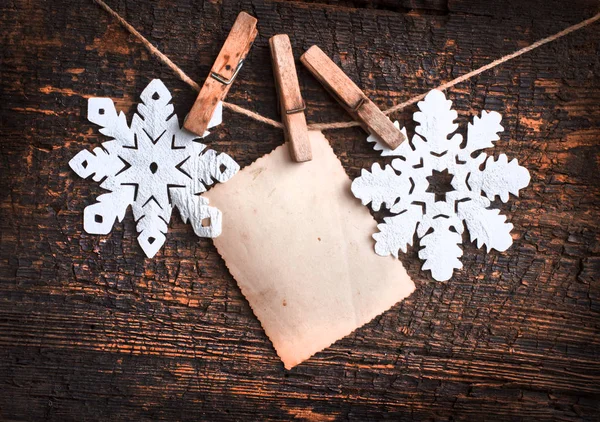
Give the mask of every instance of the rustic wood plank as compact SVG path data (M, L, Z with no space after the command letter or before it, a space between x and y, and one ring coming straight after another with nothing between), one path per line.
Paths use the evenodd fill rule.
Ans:
M141 91L152 78L161 78L173 93L176 112L183 118L197 95L91 2L30 2L18 0L0 5L1 42L0 113L0 396L0 419L7 420L342 420L485 420L598 420L600 413L600 239L597 216L600 212L599 154L600 150L600 34L596 24L449 90L463 135L469 118L484 109L502 112L505 130L494 151L516 158L532 173L532 185L507 203L495 203L514 225L514 244L506 253L484 252L465 239L463 267L448 283L436 283L423 271L414 247L400 258L419 288L410 298L295 369L286 373L210 240L200 239L174 214L164 249L148 261L135 241L135 224L130 214L105 237L83 233L82 211L101 192L96 183L76 177L66 164L80 149L97 147L105 138L85 119L87 97L108 95L131 118ZM267 38L288 32L296 56L316 43L382 108L398 103L597 13L597 1L509 0L505 2L449 1L446 9L393 10L382 2L368 2L363 10L358 2L195 1L159 2L125 0L108 2L197 81L204 81L238 13L247 9L258 18L260 34L227 100L277 119L278 112ZM226 111L223 124L207 140L214 150L227 152L245 166L282 143L282 132ZM351 177L380 159L359 128L325 133ZM347 120L346 113L300 65L298 73L310 123ZM393 115L412 134L414 106Z

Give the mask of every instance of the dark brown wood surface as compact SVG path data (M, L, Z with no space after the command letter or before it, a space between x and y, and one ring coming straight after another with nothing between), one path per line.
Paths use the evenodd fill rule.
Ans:
M505 129L494 153L516 158L531 171L532 181L519 198L496 204L514 225L514 245L504 253L485 253L465 238L463 268L449 282L435 282L421 267L415 247L400 258L418 286L411 297L293 370L286 371L209 239L198 239L174 212L165 246L154 259L146 259L135 239L135 226L131 213L105 237L84 233L81 212L102 191L95 182L78 178L66 164L79 150L96 146L105 139L85 117L89 96L109 96L130 117L141 91L152 78L161 78L173 93L176 112L183 118L197 95L93 2L4 0L0 5L0 132L0 419L9 421L162 420L467 420L598 420L600 416L600 146L600 24L593 25L450 89L463 134L469 118L484 109L502 112ZM599 12L598 1L488 1L462 0L289 2L279 1L158 1L108 0L111 5L197 81L202 84L238 12L244 9L258 18L259 36L228 98L236 103L276 119L277 105L267 39L277 33L289 33L296 57L316 43L380 106L385 107L407 99ZM228 111L210 146L247 165L283 142L282 132ZM351 178L379 159L358 128L325 133ZM346 113L301 66L297 67L310 122L347 120ZM412 132L412 106L394 116Z

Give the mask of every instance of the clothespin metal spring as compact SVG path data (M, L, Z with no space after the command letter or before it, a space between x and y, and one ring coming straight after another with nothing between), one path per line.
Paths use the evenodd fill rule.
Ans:
M243 65L244 59L242 59L238 64L233 74L230 78L227 78L215 72L211 71L210 76L224 85L230 85L234 81Z

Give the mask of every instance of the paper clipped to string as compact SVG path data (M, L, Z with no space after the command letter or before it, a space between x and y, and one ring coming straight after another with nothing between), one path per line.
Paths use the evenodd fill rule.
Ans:
M372 253L373 242L369 235L377 225L372 216L350 193L350 181L337 157L321 132L309 132L313 160L299 164L291 160L287 144L281 146L242 170L229 183L217 186L202 196L223 211L223 234L214 240L215 245L262 325L286 368L291 368L355 330L412 293L414 286L399 260L388 257L381 257Z

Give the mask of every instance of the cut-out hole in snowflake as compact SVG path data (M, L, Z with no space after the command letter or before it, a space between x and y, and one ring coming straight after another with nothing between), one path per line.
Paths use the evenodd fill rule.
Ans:
M429 186L426 192L434 193L435 197L435 202L442 201L446 201L446 194L455 190L452 186L452 180L454 176L448 172L448 169L441 171L433 170L432 175L427 177L427 179Z
M530 173L515 160L509 161L503 153L497 160L479 151L494 146L502 129L500 113L485 111L468 125L467 139L463 146L462 136L454 133L458 127L454 122L458 115L451 107L452 103L442 92L433 90L418 105L420 110L413 115L417 125L411 142L405 142L393 150L389 149L374 136L369 136L368 141L375 143L374 149L381 152L382 156L396 156L391 164L382 169L378 163L373 164L371 171L363 169L360 176L352 182L352 193L366 205L370 203L373 210L378 211L382 205L396 215L384 218L384 222L378 225L379 232L374 234L376 253L383 256L392 255L397 257L400 250L406 252L408 245L412 245L415 231L420 241L419 257L424 260L423 270L430 270L434 279L441 281L448 280L455 270L463 267L459 259L463 253L460 246L465 225L477 246L504 251L512 244L511 231L513 227L497 209L488 208L497 195L504 202L508 201L510 193L518 196L519 190L529 185ZM402 132L406 136L406 128Z
M111 98L90 98L88 104L88 119L101 127L100 132L111 139L90 152L86 150L79 152L68 164L81 178L91 177L109 192L98 197L98 202L84 209L84 230L93 234L109 234L117 218L121 222L131 204L138 234L138 241L148 257L153 257L165 242L172 210L177 207L184 222L190 221L196 234L201 237L217 237L221 231L221 212L216 208L208 206L208 200L199 195L216 181L225 183L239 170L239 165L226 154L218 154L197 140L197 136L180 127L171 102L172 96L161 80L153 80L140 95L142 101L129 126L123 112L118 114ZM209 129L221 123L222 106L220 103L209 124Z

